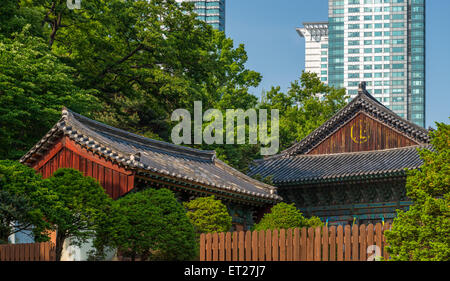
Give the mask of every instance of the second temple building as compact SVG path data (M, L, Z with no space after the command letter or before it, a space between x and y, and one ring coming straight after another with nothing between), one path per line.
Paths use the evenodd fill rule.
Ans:
M360 86L358 94L349 104L305 138L279 154L256 162L250 170L250 175L264 178L271 177L274 185L278 187L278 194L288 203L293 203L307 216L317 216L330 225L361 224L384 222L391 222L397 215L396 210L406 210L412 204L406 195L406 170L419 168L423 163L418 154L418 149L430 147L429 131L402 118L401 118L370 95L366 90L364 81Z

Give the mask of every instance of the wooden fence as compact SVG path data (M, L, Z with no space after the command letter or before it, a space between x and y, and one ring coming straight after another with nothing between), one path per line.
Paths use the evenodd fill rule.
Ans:
M361 261L374 260L376 256L381 256L386 260L390 259L386 249L386 243L383 231L390 229L390 224L379 224L375 225L371 225L326 227L280 230L254 231L226 233L200 234L200 261Z
M0 245L0 261L55 261L55 248L53 243L49 242L44 243L22 244L12 244Z

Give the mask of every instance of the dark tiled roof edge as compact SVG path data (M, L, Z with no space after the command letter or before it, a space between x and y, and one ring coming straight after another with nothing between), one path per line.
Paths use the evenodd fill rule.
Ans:
M28 164L34 163L37 159L33 158L33 154L43 155L48 149L50 140L55 139L64 135L83 147L90 151L101 155L107 160L131 170L146 170L160 174L177 178L184 181L189 181L201 184L208 184L215 188L232 191L273 201L280 201L283 199L276 194L276 187L270 186L250 178L217 159L214 151L203 151L154 140L150 139L115 128L99 122L95 121L64 108L62 112L62 117L52 129L27 153L20 160L21 163ZM220 167L232 175L252 184L263 192L259 193L251 192L244 189L238 189L213 183L205 183L204 181L194 178L172 173L152 167L150 167L139 161L139 155L121 153L120 149L111 147L103 137L97 134L90 128L90 132L86 132L83 123L87 123L95 128L104 130L118 137L147 146L151 146L160 150L175 151L184 155L195 157L206 160Z

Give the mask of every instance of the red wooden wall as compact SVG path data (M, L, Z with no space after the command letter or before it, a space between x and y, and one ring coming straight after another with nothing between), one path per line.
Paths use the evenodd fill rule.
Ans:
M82 172L85 176L89 176L98 180L105 190L107 194L116 199L132 190L134 186L134 174L117 165L105 160L97 155L95 155L75 143L68 138L64 137L35 164L33 168L42 174L44 178L50 177L54 172L60 168L73 168Z
M373 119L364 113L360 113L353 119L343 127L326 139L310 152L307 154L330 154L352 152L356 152L380 150L405 147L419 144L396 131Z

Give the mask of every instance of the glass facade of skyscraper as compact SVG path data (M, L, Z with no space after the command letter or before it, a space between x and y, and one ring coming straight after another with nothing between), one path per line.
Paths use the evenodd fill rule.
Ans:
M216 29L221 31L225 31L225 0L181 0L187 2L193 2L195 6L194 12L198 15L198 19L203 21L207 23Z
M366 81L368 90L376 98L399 115L421 126L425 126L425 0L329 0L328 75L328 84L339 88L345 87L352 98L358 93L358 86L361 81Z

